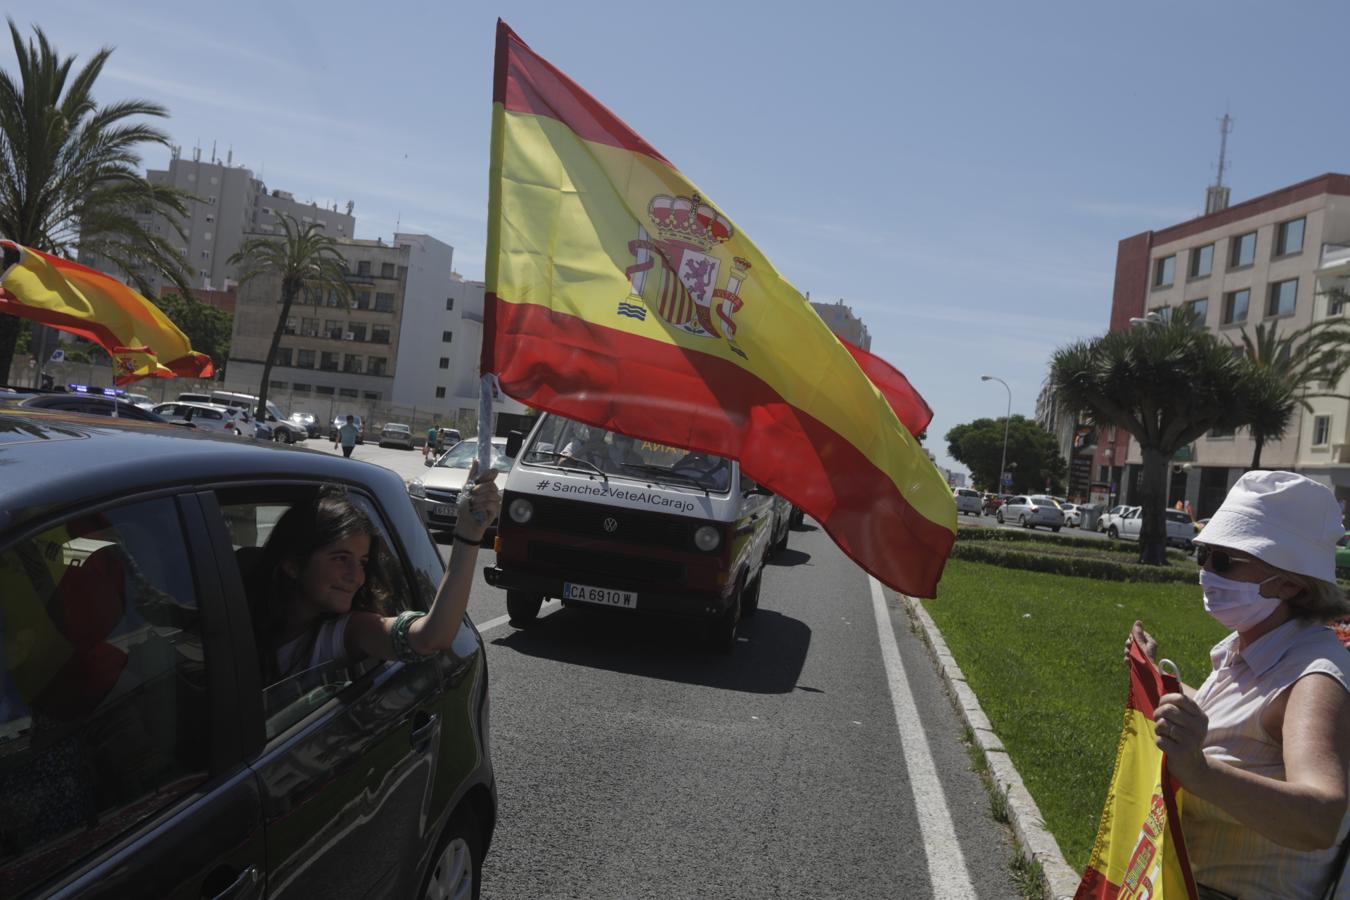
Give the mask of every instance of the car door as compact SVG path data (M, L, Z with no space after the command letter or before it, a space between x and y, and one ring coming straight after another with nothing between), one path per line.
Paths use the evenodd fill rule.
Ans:
M444 722L439 704L444 689L442 659L411 664L376 661L319 667L264 685L255 645L242 682L241 703L247 704L244 747L260 780L267 849L269 898L354 897L412 897L440 810L434 796ZM253 569L274 525L293 507L313 502L318 485L223 489L202 495L225 573L222 581L226 594L253 603L254 615L266 615L266 596L249 596L245 586L265 583L268 576ZM374 520L395 563L388 568L394 598L429 597L426 577L411 576L372 500L352 490L350 497Z
M165 494L118 502L39 524L0 547L0 669L0 897L37 893L58 897L255 898L263 896L264 850L259 783L242 761L238 737L233 633L205 536L204 524L194 500Z

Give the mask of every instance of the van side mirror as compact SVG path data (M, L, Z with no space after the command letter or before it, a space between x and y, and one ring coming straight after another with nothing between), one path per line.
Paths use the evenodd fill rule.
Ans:
M517 457L523 445L525 435L522 431L516 430L511 430L508 434L504 455L513 459Z

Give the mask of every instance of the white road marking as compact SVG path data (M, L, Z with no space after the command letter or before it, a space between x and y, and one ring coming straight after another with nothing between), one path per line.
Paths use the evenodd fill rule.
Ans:
M955 830L954 825L900 657L882 587L876 579L869 576L874 611L898 729L924 845L933 897L954 900L968 900L976 895Z
M497 628L508 623L510 618L509 615L501 615L482 624L475 623L476 627L480 634L484 634L490 630ZM548 599L543 604L540 611L540 616L557 608L559 601L555 599Z

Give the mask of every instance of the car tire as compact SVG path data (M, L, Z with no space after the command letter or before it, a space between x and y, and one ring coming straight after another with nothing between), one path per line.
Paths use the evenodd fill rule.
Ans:
M1051 526L1051 528L1052 532L1057 533L1061 530L1061 526Z
M997 522L1001 525L1005 523L1004 516L1001 510L996 513L996 518Z
M1032 527L1028 522L1025 515L1019 515L1018 522L1023 528L1030 528Z
M1109 539L1114 540L1119 539L1119 533L1116 527L1114 525L1107 529L1107 535Z
M543 600L543 596L524 591L508 590L506 600L510 623L514 627L523 629L528 627L537 619Z
M451 898L467 897L476 900L480 897L482 878L482 866L486 843L483 828L475 814L467 806L453 815L432 857L417 897L427 900L447 900Z
M741 612L742 618L753 616L758 609L761 596L763 573L761 568L761 573L749 587L743 592Z
M769 555L774 558L787 549L791 531L790 521L784 529L782 537L773 544Z
M742 610L742 598L747 588L742 584L737 589L728 609L708 624L706 635L707 645L714 651L724 654L730 654L735 648L737 632Z

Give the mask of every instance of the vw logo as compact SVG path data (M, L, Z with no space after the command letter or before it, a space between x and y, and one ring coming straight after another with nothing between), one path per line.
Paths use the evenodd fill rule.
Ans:
M619 525L618 521L612 517L606 517L603 521L602 526L605 532L612 533L616 531Z

